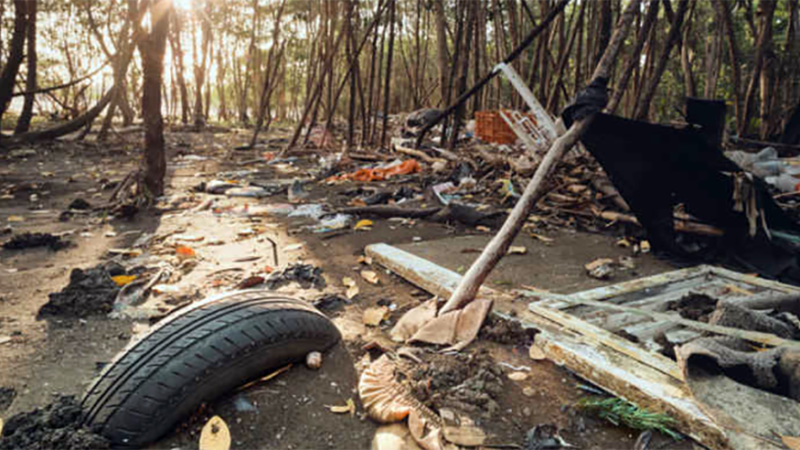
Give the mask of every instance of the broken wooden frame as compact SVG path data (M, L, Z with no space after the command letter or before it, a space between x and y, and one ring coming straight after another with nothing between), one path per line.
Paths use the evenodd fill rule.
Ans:
M529 291L522 293L542 299L528 304L514 300L514 296L483 286L479 292L480 297L494 299L496 314L507 317L514 316L525 324L542 330L536 337L536 343L550 360L569 369L613 394L649 410L668 414L676 420L678 430L711 449L728 449L739 439L728 439L740 432L715 423L692 398L676 362L653 350L654 338L658 329L666 333L675 330L676 342L696 337L697 333L682 327L679 320L646 321L647 317L624 311L611 314L608 310L579 304L583 302L625 302L643 309L658 309L692 291L706 292L730 301L745 301L749 294L773 293L776 297L788 293L800 293L799 288L711 266L698 266L569 295L571 301L565 302L565 297ZM456 290L462 278L459 274L405 251L386 244L373 244L364 249L367 256L411 283L435 295L447 298ZM626 331L641 340L644 344L638 344L621 337L607 328Z

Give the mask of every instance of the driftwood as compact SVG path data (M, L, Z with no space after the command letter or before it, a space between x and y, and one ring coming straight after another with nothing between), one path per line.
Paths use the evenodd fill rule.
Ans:
M433 164L439 162L446 163L445 159L434 158L428 155L422 151L409 148L397 145L394 145L394 150L400 153L418 158L430 164Z
M95 120L111 101L114 98L116 87L111 87L98 102L95 106L80 116L66 123L50 128L16 135L0 140L0 145L4 146L17 144L28 143L46 140L52 140L77 131L86 126Z
M574 122L568 131L555 141L543 159L521 197L500 230L469 269L458 288L441 310L440 314L462 307L475 298L479 288L491 271L506 253L513 240L521 229L525 221L544 190L544 181L564 154L577 143L588 128L595 115L592 115ZM608 77L632 22L642 0L632 0L622 15L612 38L591 78Z
M486 223L503 214L502 212L487 213L483 213L468 206L454 202L442 207L418 208L406 208L384 205L379 205L347 208L337 211L340 213L354 215L367 215L384 218L391 217L418 218L427 218L437 222L459 222L469 226L473 226Z

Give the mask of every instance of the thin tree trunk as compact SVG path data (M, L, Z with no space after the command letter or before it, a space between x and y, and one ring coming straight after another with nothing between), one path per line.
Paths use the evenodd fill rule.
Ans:
M22 61L24 57L25 38L28 27L28 0L14 0L14 28L10 45L10 51L0 76L0 119L4 115L10 103L13 93L16 78Z
M681 32L681 28L688 6L688 0L680 0L673 20L670 29L664 48L656 65L655 70L644 92L644 96L641 100L637 107L633 117L637 120L645 120L648 116L651 103L654 97L662 75L666 68L669 56L679 37Z
M142 58L143 80L142 110L144 115L145 135L145 144L144 153L141 163L142 183L140 187L145 199L149 202L153 201L164 192L164 179L166 171L165 143L163 131L164 125L161 110L161 91L165 53L170 21L168 12L172 0L153 0L150 4L151 31L144 38L139 40L139 50Z
M27 32L27 68L26 91L35 91L37 88L37 66L36 35L37 7L37 0L31 0L28 5L28 15L29 13ZM26 94L24 100L23 108L16 125L14 133L17 134L28 132L33 114L34 98L35 94Z
M394 50L396 11L396 0L390 0L391 4L390 25L386 76L384 92L384 112L381 139L381 147L386 149L386 142L388 122L388 118L391 105L391 88L392 62Z
M651 29L657 18L660 0L651 0L643 22L634 46L623 70L619 81L611 99L606 109L610 114L614 114L620 101L625 93L634 67L639 67L641 59L640 55L650 33Z

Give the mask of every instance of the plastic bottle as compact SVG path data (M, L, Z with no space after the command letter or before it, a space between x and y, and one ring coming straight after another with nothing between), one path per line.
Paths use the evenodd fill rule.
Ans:
M785 173L778 176L774 176L766 177L766 182L774 186L783 192L791 192L800 191L800 179L794 177L794 176Z

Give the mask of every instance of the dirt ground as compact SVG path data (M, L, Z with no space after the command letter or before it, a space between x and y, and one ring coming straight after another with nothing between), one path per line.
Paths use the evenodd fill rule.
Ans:
M268 381L231 394L203 408L152 448L196 448L200 430L207 419L218 414L230 425L234 448L306 449L335 448L368 448L377 426L367 418L357 398L357 363L364 355L363 345L383 336L402 313L430 296L377 266L378 286L361 280L359 259L366 245L383 242L403 247L454 270L461 271L478 255L462 249L481 248L494 231L421 220L376 220L370 231L350 231L331 237L303 228L317 224L315 219L288 217L273 212L288 201L285 192L264 199L236 198L194 192L193 186L219 178L222 171L258 170L257 179L269 183L314 177L319 167L315 153L303 153L295 164L240 164L273 149L268 142L251 151L233 151L250 137L235 130L217 133L168 133L168 193L155 211L141 212L130 219L117 219L100 214L75 212L67 222L58 219L71 203L79 198L101 207L113 192L113 184L136 166L138 148L136 136L121 135L108 144L67 142L35 147L36 155L22 158L0 155L0 224L13 228L0 241L25 232L65 233L72 246L54 251L46 247L0 251L0 418L48 404L61 395L81 396L94 376L124 347L169 311L211 294L232 289L243 279L289 263L306 262L321 268L325 285L306 289L293 282L277 289L313 302L327 293L345 294L342 277L354 278L361 293L332 315L345 341L324 356L320 372L297 366ZM494 444L522 449L526 432L536 425L555 424L566 441L583 449L633 448L638 432L609 425L575 411L574 403L587 393L579 388L585 382L547 361L533 361L527 357L526 334L486 328L478 341L458 356L423 355L428 371L417 373L417 384L432 378L442 391L477 375L475 361L491 361L494 388L487 389L475 411ZM153 297L135 311L141 316L112 319L98 311L85 317L36 316L49 295L66 287L73 268L87 269L109 260L109 256L149 234L166 242L176 235L202 237L203 241L182 243L195 251L194 263L187 265L163 248L144 255L143 266L165 260L182 269L169 280L174 289ZM531 285L560 292L570 292L668 270L669 266L647 255L636 258L637 269L619 272L609 281L588 278L582 266L595 258L629 255L631 250L617 247L613 236L561 230L544 230L553 242L524 237L527 255L506 258L490 280L497 288ZM347 205L358 182L329 186L310 182L303 204L322 203L331 210ZM361 320L364 309L380 304L392 305L392 316L379 327L366 327ZM386 184L391 189L403 184L423 191L425 174ZM330 413L328 406L345 404L349 398L357 402L356 415ZM650 448L691 448L691 443L677 443L658 435ZM445 394L415 392L436 408L449 402ZM253 217L238 213L246 203L248 210L271 205L273 213ZM530 376L518 382L508 379L511 367L526 370ZM211 198L216 202L209 210L191 210ZM267 237L276 242L278 261L274 262L272 246ZM280 129L263 139L285 135Z

